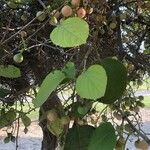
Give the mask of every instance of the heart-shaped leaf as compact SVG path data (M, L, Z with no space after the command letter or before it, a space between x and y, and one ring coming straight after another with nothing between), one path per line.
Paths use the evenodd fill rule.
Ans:
M36 107L38 107L42 105L47 99L50 95L57 87L65 78L64 72L63 74L61 71L57 70L52 73L48 74L46 78L44 80L35 99L33 102Z
M92 134L94 130L94 127L86 125L82 126L77 126L70 129L69 130L68 134L67 135L65 145L64 150L87 150L88 148L89 143L91 139Z
M107 123L109 122L100 124L100 126L94 130L96 131L93 132L93 136L92 134L90 142L88 149L89 150L113 150L116 144L116 140L117 140L115 133L115 130L111 124L112 123Z
M125 67L120 61L119 61L111 58L107 58L103 60L102 60L101 64L104 68L106 71L107 76L108 78L106 90L104 97L102 97L100 101L106 104L110 104L117 100L117 99L121 97L126 88L127 80L127 71Z
M99 65L94 65L92 66L86 71L81 74L77 79L76 86L76 90L79 95L83 98L91 99L95 100L102 97L103 96L104 96L107 83L107 76L105 71L103 67Z
M51 41L56 45L60 46L61 47L73 47L78 46L84 44L85 44L89 34L89 27L87 23L87 22L82 19L78 17L71 17L73 18L69 18L64 21L59 25L51 32L50 37Z

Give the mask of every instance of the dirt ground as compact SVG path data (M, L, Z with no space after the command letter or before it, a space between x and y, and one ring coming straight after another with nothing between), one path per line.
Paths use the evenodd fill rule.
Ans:
M39 126L37 120L36 122L32 122L32 125L27 129L29 130L27 134L26 134L23 132L24 128L23 126L20 127L19 136L18 147L19 145L18 150L40 150L41 146L42 136L42 132ZM144 131L150 135L150 109L142 109L141 112L143 120L143 124L141 125ZM11 143L5 144L3 141L3 140L6 135L4 131L2 130L0 130L0 150L15 150L16 148L16 147L15 143L9 142ZM134 146L134 141L137 139L133 136L131 136L127 143L126 148L128 148L128 150L136 150L136 148ZM150 150L150 148L148 149Z

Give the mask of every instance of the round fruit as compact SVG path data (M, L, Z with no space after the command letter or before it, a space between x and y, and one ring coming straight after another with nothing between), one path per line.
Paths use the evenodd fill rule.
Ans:
M117 27L117 23L113 22L112 23L111 22L109 26L111 29L115 29Z
M27 37L27 32L23 31L20 32L21 37L24 37L22 38Z
M85 17L86 13L85 9L83 8L79 8L77 11L77 16L81 18Z
M136 148L143 150L148 150L149 146L146 141L142 140L143 141L137 140L137 142L136 140L134 144Z
M80 0L72 0L71 3L72 5L77 7L78 6L80 5Z
M53 16L53 18L52 16L49 22L50 25L56 26L58 22L57 18Z
M24 14L22 15L21 16L21 20L26 21L27 21L27 16L28 15Z
M88 6L89 2L89 0L83 0L83 4L86 8Z
M44 21L46 17L46 14L42 11L38 11L36 15L37 19L40 21Z
M57 112L55 110L51 110L47 112L47 119L51 122L55 121L58 117Z
M18 4L17 4L13 2L9 1L7 4L10 8L15 9L18 7Z
M21 63L23 61L23 57L22 53L17 53L19 54L14 55L13 60L17 63Z
M55 18L59 18L60 14L60 12L56 10L54 10L51 12L51 16L54 16Z
M68 17L72 15L72 8L69 6L67 5L63 7L61 11L61 12L64 17Z
M132 104L130 100L131 99L125 101L125 106L130 107Z

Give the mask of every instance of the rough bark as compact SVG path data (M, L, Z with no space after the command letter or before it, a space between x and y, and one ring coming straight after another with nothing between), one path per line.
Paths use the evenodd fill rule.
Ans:
M61 105L60 101L58 97L54 92L42 106L40 109L39 114L39 124L42 129L43 133L43 139L42 143L41 150L55 150L57 146L57 140L56 136L55 136L49 131L47 127L47 123L46 119L41 119L42 117L43 111L44 109L44 113L45 112L53 108L60 107L61 107Z

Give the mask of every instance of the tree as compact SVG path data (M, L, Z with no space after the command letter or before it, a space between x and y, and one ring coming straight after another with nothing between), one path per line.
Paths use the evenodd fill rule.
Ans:
M138 116L139 108L144 107L143 100L143 96L136 97L132 83L138 88L146 79L149 75L150 71L150 58L149 54L150 42L150 2L145 0L96 0L92 1L88 0L76 0L68 1L58 0L54 1L28 0L1 0L0 7L0 80L0 128L7 126L12 126L14 121L20 121L20 118L25 126L25 133L32 120L26 115L35 109L29 109L29 112L24 112L23 109L24 102L31 98L36 108L40 106L39 117L39 124L43 131L43 135L42 150L53 150L59 146L65 150L69 149L94 150L100 147L100 150L123 149L127 140L123 135L126 134L128 138L133 132L140 138L134 145L139 148L143 144L146 148L150 143L149 139L139 126L138 130L135 126L140 123ZM15 138L10 132L5 140L6 142ZM102 110L95 109L101 103L105 104L105 108ZM106 139L110 139L109 145ZM72 128L69 127L71 121ZM68 94L64 93L68 90ZM117 120L121 121L121 125ZM141 137L145 141L141 141ZM16 108L20 106L19 110ZM107 114L108 110L110 115Z

